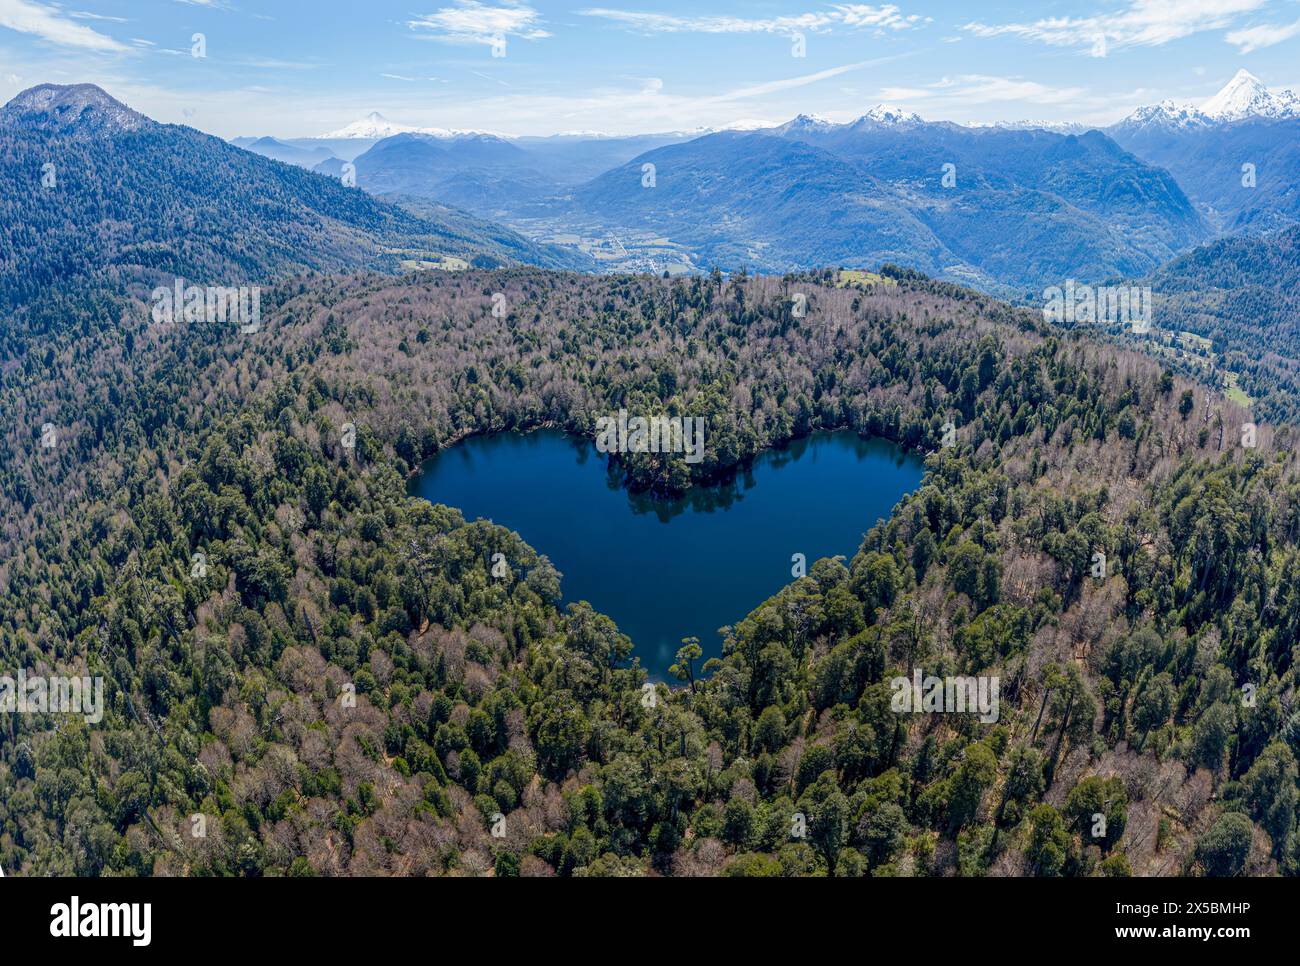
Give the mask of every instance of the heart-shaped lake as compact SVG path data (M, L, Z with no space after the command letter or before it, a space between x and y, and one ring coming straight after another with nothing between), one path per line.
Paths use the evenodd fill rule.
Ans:
M882 439L863 440L851 432L819 433L760 455L732 481L672 501L628 493L607 471L606 458L589 442L550 429L526 434L507 433L469 438L428 460L412 483L411 493L460 509L467 519L484 518L518 532L536 551L547 555L561 574L564 601L584 600L613 619L635 644L635 653L654 677L662 679L684 637L699 637L706 659L721 652L718 628L738 621L792 579L793 554L804 553L809 569L818 558L842 554L851 560L865 531L889 514L900 497L919 486L924 470L921 459Z

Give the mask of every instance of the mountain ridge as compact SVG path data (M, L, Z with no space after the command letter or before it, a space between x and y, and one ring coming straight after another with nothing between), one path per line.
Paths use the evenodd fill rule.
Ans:
M1126 149L1146 161L1171 172L1215 232L1220 234L1267 233L1300 221L1300 194L1296 190L1293 173L1300 168L1300 100L1289 90L1274 92L1244 69L1199 108L1167 102L1137 110L1105 132Z
M508 230L454 211L431 221L324 176L262 157L187 126L162 124L134 111L93 85L41 85L23 92L0 109L0 145L14 173L0 183L0 307L26 306L57 321L51 300L39 297L76 282L138 292L175 276L225 285L262 282L300 272L369 269L392 272L450 256L490 266L532 260L555 267L578 267L584 263L575 253L534 244Z
M0 125L15 126L30 126L60 130L74 130L78 128L107 129L133 131L159 123L128 107L94 84L84 83L72 85L40 84L25 90L16 95L0 109Z

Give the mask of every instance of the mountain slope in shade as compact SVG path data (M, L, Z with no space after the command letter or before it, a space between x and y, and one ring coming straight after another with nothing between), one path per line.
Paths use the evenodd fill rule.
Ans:
M1134 154L1169 171L1215 229L1223 233L1266 232L1300 221L1300 196L1295 175L1300 169L1300 118L1277 120L1255 118L1222 124L1173 126L1152 125L1139 129L1130 125L1108 131L1115 140Z
M409 196L452 205L485 214L491 214L510 204L546 193L556 188L556 181L536 169L528 152L501 138L475 134L441 138L422 133L409 132L396 135L378 142L356 159L357 186L375 194Z
M529 167L551 179L555 184L563 186L581 184L648 151L668 145L685 143L709 132L691 131L627 136L579 135L558 135L551 137L525 137L510 141L529 155Z
M302 147L270 137L236 138L230 142L236 146L268 158L310 169L333 157L332 152L324 146Z
M187 127L154 123L89 85L61 89L47 85L22 93L0 111L0 156L6 157L6 177L0 180L0 306L12 307L81 281L106 282L119 291L130 285L146 291L159 280L178 275L203 284L230 285L310 270L370 269L400 271L406 259L447 255L494 264L524 260L566 268L582 260L568 252L537 246L501 228L490 237L423 218L306 170L268 160Z
M348 162L336 157L330 157L314 165L311 169L316 173L340 179L344 177L346 170L345 166Z
M419 132L405 132L379 141L355 159L358 186L380 195L399 195L458 206L482 216L496 218L552 194L560 193L648 151L668 144L685 143L698 135L686 133L621 137L582 135L506 139L488 134L458 134L444 138Z
M756 134L718 134L650 152L574 190L566 200L571 217L597 217L614 225L657 232L694 251L702 263L782 272L824 265L873 267L887 260L993 291L1010 292L1064 279L1145 273L1204 238L1206 229L1171 177L1139 161L1096 131L1081 137L909 121L884 125L869 117L842 126L807 117ZM655 165L655 187L642 187L644 164ZM942 179L946 164L954 165L955 182L948 188ZM534 216L546 208L540 203L524 210Z

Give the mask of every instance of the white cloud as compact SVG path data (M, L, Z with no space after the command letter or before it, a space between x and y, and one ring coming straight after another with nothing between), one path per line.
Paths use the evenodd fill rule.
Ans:
M838 26L852 29L871 28L901 30L914 26L923 20L919 15L904 15L897 6L890 4L878 7L865 4L841 4L824 11L763 18L748 18L732 16L689 16L595 8L578 11L580 15L610 20L631 29L649 33L699 33L722 34L765 33L790 34L796 32L827 32Z
M931 83L880 88L872 98L914 110L933 120L942 119L979 124L1027 119L1071 121L1101 126L1112 123L1139 106L1151 103L1162 96L1160 91L1147 89L1095 91L1079 86L1057 87L1016 76L998 76L979 74L965 74L946 77Z
M1011 36L1055 46L1092 49L1101 37L1110 48L1159 46L1203 31L1225 29L1239 16L1257 10L1268 0L1131 0L1127 7L1116 12L1083 17L1051 17L1025 23L990 25L976 22L963 25L962 29L981 37Z
M259 69L284 70L311 70L319 68L321 64L313 62L285 60L274 58L245 57L236 59L231 62L235 65Z
M761 96L806 86L853 71L887 63L898 58L888 57L837 66L813 73L739 88L706 100L714 102L724 102Z
M948 97L985 103L994 102L1023 102L1039 104L1071 104L1085 94L1085 90L1078 87L1062 88L1051 87L1038 82L1018 78L972 74L942 79L930 86L936 91Z
M446 7L408 22L408 27L429 39L450 43L471 44L492 44L497 38L511 36L532 40L542 39L551 35L542 27L539 13L525 3L508 0L504 5L494 6L471 0L457 0L455 7Z
M1225 35L1225 39L1228 43L1238 47L1240 54L1246 54L1256 50L1272 46L1300 34L1300 20L1288 25L1263 25L1232 31Z
M485 80L491 81L501 86L508 88L512 86L507 82L501 79L476 70L471 70L468 72Z
M125 23L129 22L127 18L97 14L92 12L82 11L71 11L68 16L77 19L92 20L121 23Z
M971 115L971 111L982 106L1018 104L1076 108L1087 99L1088 91L1079 87L1053 87L1037 82L1015 77L970 74L943 78L935 82L921 86L896 86L882 88L877 95L880 101L926 111L928 117L932 111L976 120L980 114Z
M844 24L849 27L888 27L892 29L903 29L923 20L919 15L903 16L896 5L888 5L877 7L861 4L849 4L847 5L838 5L834 8Z
M399 81L406 83L419 83L423 82L444 83L449 83L446 79L434 76L415 76L386 72L382 72L380 76L387 79Z
M73 22L55 8L27 0L0 0L0 27L35 36L54 44L90 50L105 51L125 51L126 47L115 40L88 27Z

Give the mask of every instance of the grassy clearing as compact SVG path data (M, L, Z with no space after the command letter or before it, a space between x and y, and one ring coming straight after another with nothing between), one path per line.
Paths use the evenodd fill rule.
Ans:
M1243 407L1250 407L1254 401L1238 384L1238 375L1233 372L1223 372L1223 395L1229 400Z
M852 285L863 286L874 285L897 286L897 280L864 270L841 270L838 274L836 284L840 287L847 287Z

